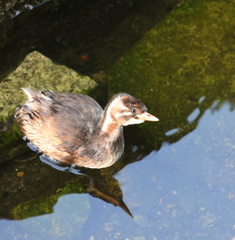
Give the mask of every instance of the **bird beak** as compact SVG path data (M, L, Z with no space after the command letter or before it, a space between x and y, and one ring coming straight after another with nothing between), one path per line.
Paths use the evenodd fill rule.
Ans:
M156 117L152 115L147 112L144 112L141 114L135 116L144 121L158 121L160 120Z

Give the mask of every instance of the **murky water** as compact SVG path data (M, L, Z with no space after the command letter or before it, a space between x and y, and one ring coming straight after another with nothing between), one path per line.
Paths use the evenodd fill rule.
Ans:
M235 133L234 120L235 116L233 100L221 89L222 100L215 101L206 109L201 110L199 106L207 106L211 102L209 94L194 100L197 106L188 116L182 115L181 121L193 126L181 134L182 126L178 128L168 120L169 126L165 126L166 131L157 145L159 149L149 144L138 126L127 128L125 132L126 142L125 155L120 161L110 168L101 170L76 169L65 165L59 166L37 156L30 150L22 147L24 154L1 164L0 169L1 202L0 211L0 240L43 239L72 239L109 240L113 239L128 240L157 240L196 239L235 240L235 220L234 216L235 208ZM69 65L74 61L74 69L82 68L84 72L91 72L100 68L96 58L88 64L75 61L73 54L69 55L68 48L65 52ZM155 128L162 127L161 122L148 124L149 128ZM98 56L99 44L95 45L93 54ZM49 55L56 56L54 49L48 49ZM16 146L26 146L25 142L20 140ZM109 50L106 54L106 62L104 68L108 65L107 55L113 52ZM21 47L17 46L25 53L24 44L20 42ZM13 56L15 50L6 55ZM16 56L13 62L20 61ZM36 45L42 47L45 42ZM58 39L61 45L66 44ZM82 49L93 49L89 46ZM66 60L62 56L59 61ZM179 92L178 97L184 96ZM118 57L114 56L111 62ZM181 100L174 98L176 102ZM13 68L14 64L8 67Z

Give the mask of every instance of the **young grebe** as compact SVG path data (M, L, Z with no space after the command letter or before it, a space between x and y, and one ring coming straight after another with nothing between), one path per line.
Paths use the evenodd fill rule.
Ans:
M32 142L41 151L46 155L61 162L63 162L89 168L103 168L113 165L121 156L124 149L123 126L141 123L145 121L158 121L158 118L148 113L144 104L139 100L126 93L115 94L108 103L104 110L101 107L96 101L87 95L66 93L58 93L48 90L39 92L28 88L23 89L28 98L24 105L20 106L16 112L15 117L20 129L30 142Z

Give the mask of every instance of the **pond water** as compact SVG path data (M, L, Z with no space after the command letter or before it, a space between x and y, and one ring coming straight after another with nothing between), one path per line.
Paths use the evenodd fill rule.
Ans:
M210 93L195 100L197 106L187 117L183 114L180 122L188 123L184 132L182 126L178 128L170 121L156 114L160 119L160 123L144 123L156 129L161 127L161 121L169 122L169 126L164 125L164 129L169 129L162 135L162 129L159 142L155 148L147 142L142 130L137 126L125 129L126 146L123 158L113 166L107 169L99 170L93 170L81 169L55 163L41 156L37 156L34 152L28 149L18 158L0 164L0 202L0 240L42 239L85 240L161 240L192 239L235 240L235 186L235 135L234 120L235 116L233 100L222 88L220 96L224 100L211 101ZM34 22L32 33L27 39L27 23L21 30L16 42L13 36L1 51L4 62L0 69L6 68L6 71L0 71L0 75L4 76L15 67L16 63L21 61L24 55L34 49L39 50L59 62L85 73L91 73L101 69L108 69L109 65L117 59L124 50L113 52L113 46L120 44L118 37L112 46L106 47L100 43L90 46L95 37L90 37L86 46L83 38L81 46L74 46L77 39L68 39L62 41L70 31L56 35L54 30L49 32L59 24L58 15L66 23L65 15L61 15L60 10L52 8L51 13L55 21L46 30L40 19ZM140 24L139 32L135 36L131 33L132 43L126 47L125 52L151 26L151 17L143 23L149 25L144 27L139 19L141 11L145 14L154 9L152 1L144 10L146 1L132 1L138 3L131 21L125 19L127 28L130 23ZM91 58L86 64L79 57L82 48L85 52L89 50ZM39 32L40 28L44 31L30 47L26 47ZM98 31L99 39L105 35L107 31ZM210 106L203 109L199 109L208 100ZM159 16L166 14L165 10L158 10ZM23 140L19 140L18 145L27 146ZM54 45L49 43L49 39L56 39ZM179 92L177 97L181 98L184 94ZM160 17L155 16L152 11L154 21ZM107 89L100 90L104 96ZM172 1L172 7L178 1ZM85 35L89 35L92 31L87 31ZM106 21L102 18L103 27ZM110 5L111 13L114 7ZM231 79L225 79L224 84ZM182 100L175 98L175 102Z
M234 217L235 205L235 192L234 185L235 173L234 169L235 165L235 135L234 122L235 112L231 111L229 102L220 103L220 109L214 112L214 104L206 111L200 120L196 129L177 142L172 144L164 143L159 151L154 150L140 161L127 165L113 176L119 182L125 204L133 215L133 219L120 208L84 193L71 193L60 196L55 204L51 213L20 220L10 220L4 219L0 220L1 239L107 239L213 239L235 239L235 221Z

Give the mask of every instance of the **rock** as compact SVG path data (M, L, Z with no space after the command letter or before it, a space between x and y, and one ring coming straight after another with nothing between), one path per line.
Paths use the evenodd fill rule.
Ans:
M48 58L36 51L34 51L26 56L23 62L19 65L15 71L11 73L4 79L0 83L1 94L0 97L0 120L5 121L12 112L13 112L14 108L23 103L27 99L26 96L20 88L25 87L31 87L39 90L46 89L61 92L72 92L77 93L81 92L86 93L96 87L97 83L87 76L83 76L79 74L73 70L62 65L59 65L53 62ZM15 139L19 138L20 134L17 132L17 128L14 128L13 131L6 135L2 135L0 141L0 148L10 143Z
M117 92L127 92L142 99L149 109L150 112L160 118L160 122L156 124L143 124L138 128L143 129L150 144L159 145L162 141L174 142L194 129L206 109L217 99L224 101L229 98L232 105L235 91L234 85L235 73L234 67L235 63L235 47L234 43L235 35L234 31L235 23L235 8L234 1L210 1L200 0L198 1L188 0L183 2L175 9L163 20L155 25L135 46L110 69L109 74L109 91L110 95ZM199 114L191 121L186 118L197 109ZM167 136L166 133L173 129L177 129L174 134Z

